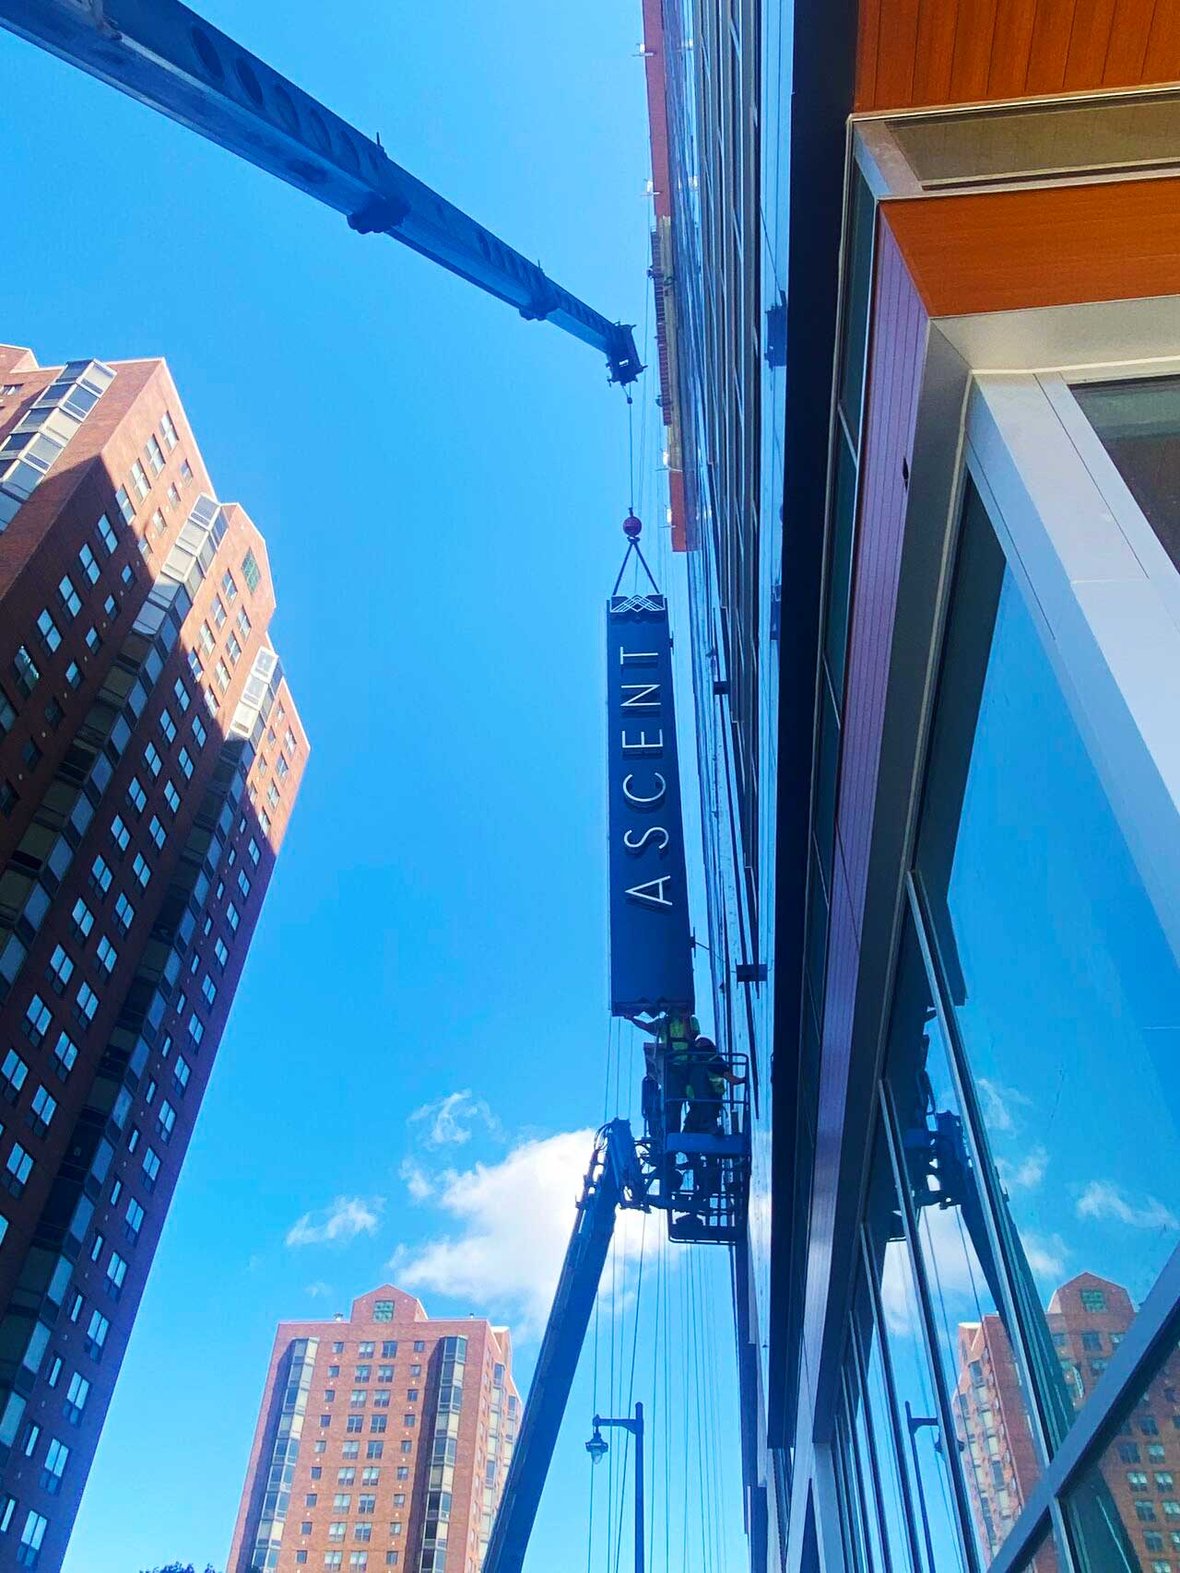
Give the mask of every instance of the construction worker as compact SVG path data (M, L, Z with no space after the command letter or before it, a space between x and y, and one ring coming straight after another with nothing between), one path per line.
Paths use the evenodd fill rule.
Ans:
M722 1116L726 1087L740 1084L745 1079L737 1075L721 1055L713 1041L698 1035L692 1047L686 1090L688 1107L683 1126L684 1133L718 1136L722 1135ZM715 1193L718 1170L716 1159L703 1156L693 1160L694 1193L703 1202Z
M628 1018L655 1040L645 1044L648 1075L654 1077L662 1089L665 1102L665 1130L672 1133L680 1130L682 1107L687 1097L688 1076L694 1045L700 1034L699 1021L689 1011L661 1013L648 1022L640 1021L638 1013Z

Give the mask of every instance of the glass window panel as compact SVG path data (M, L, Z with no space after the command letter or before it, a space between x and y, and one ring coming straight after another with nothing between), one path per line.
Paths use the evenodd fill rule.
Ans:
M1180 1468L1180 1430L1176 1427L1180 1396L1180 1353L1173 1343L1167 1358L1146 1385L1138 1401L1122 1415L1122 1423L1096 1462L1083 1476L1066 1501L1066 1518L1078 1573L1141 1573L1163 1559L1180 1569L1180 1505L1173 1492L1161 1491L1154 1482L1154 1470L1147 1475L1147 1486L1140 1484L1141 1472L1128 1471L1123 1450L1127 1443L1162 1445L1173 1473Z
M892 1013L886 1080L906 1159L909 1188L946 1390L951 1396L958 1444L981 1559L985 1565L998 1553L1041 1472L1024 1390L1000 1307L999 1266L984 1224L984 1208L964 1136L962 1114L934 1010L934 1001L915 931L908 923L903 939Z
M840 402L854 446L858 444L865 375L865 359L872 274L875 211L875 200L859 168L854 165L854 183L849 220L850 258L846 279L844 339L841 355Z
M1060 1437L1102 1373L1080 1354L1082 1332L1099 1331L1107 1343L1123 1334L1177 1240L1180 1163L1176 1129L1180 1043L1180 980L1176 960L1037 633L976 495L969 496L939 698L916 864L981 1126L981 1160L989 1174L1014 1292L1023 1309L1040 1402L1051 1437Z
M825 653L833 691L838 706L842 711L850 612L850 603L855 527L857 468L846 435L838 428L836 440L836 457L827 594L827 620L825 632Z
M915 1506L915 1526L919 1549L921 1573L966 1573L967 1562L958 1527L950 1462L955 1450L942 1435L932 1369L927 1351L917 1285L904 1236L902 1216L884 1136L879 1128L875 1141L865 1225L868 1257L882 1311L885 1349L899 1434L902 1442L909 1495Z
M1071 105L1059 104L1009 108L1002 111L897 119L890 127L918 179L926 187L1127 169L1180 162L1180 97L1155 94L1149 99Z
M862 1269L853 1303L853 1327L864 1378L865 1419L878 1487L879 1504L892 1573L909 1573L913 1565L910 1548L909 1514L897 1448L897 1435L893 1428L884 1360L867 1281Z
M1176 567L1180 568L1180 377L1170 377L1074 386L1071 391L1097 433L1112 461Z
M868 1566L875 1569L888 1570L890 1565L882 1546L880 1487L867 1420L861 1379L854 1348L850 1350L845 1362L843 1399L852 1453L851 1461L857 1472L857 1505Z

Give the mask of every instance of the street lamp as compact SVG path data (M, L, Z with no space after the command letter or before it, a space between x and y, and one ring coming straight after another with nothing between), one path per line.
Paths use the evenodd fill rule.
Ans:
M610 1445L600 1432L602 1427L614 1427L626 1430L636 1437L635 1512L635 1573L644 1573L644 1470L643 1449L644 1423L642 1402L636 1402L633 1418L606 1418L595 1415L593 1419L593 1433L585 1445L593 1463L597 1464L607 1453Z

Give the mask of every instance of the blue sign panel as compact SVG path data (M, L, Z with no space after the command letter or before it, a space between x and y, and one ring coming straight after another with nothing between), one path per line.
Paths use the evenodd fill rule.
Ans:
M692 952L673 694L671 643L666 599L655 594L611 597L607 615L611 1010L616 1016L674 1008L691 1009L693 1002Z

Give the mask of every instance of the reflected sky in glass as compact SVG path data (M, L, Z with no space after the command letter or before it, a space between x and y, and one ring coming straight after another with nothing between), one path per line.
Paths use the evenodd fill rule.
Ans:
M1001 1305L1001 1271L984 1223L984 1206L964 1135L962 1114L943 1040L934 1016L933 996L914 928L907 924L902 944L892 1015L886 1082L906 1157L910 1193L939 1358L954 1414L960 1462L966 1481L981 1562L989 1563L1005 1541L1042 1469Z
M933 1374L927 1355L917 1285L902 1231L902 1221L886 1144L880 1131L875 1144L865 1233L882 1309L883 1329L909 1493L913 1506L922 1569L927 1573L948 1573L966 1568L957 1523L949 1462L957 1440L944 1437L939 1421Z
M1015 1241L1042 1307L1060 1286L1087 1272L1123 1285L1138 1306L1180 1237L1180 1153L1176 1132L1180 1060L1180 973L1099 777L1054 675L1036 629L976 500L968 512L941 687L918 868L992 1160L1000 1178Z

